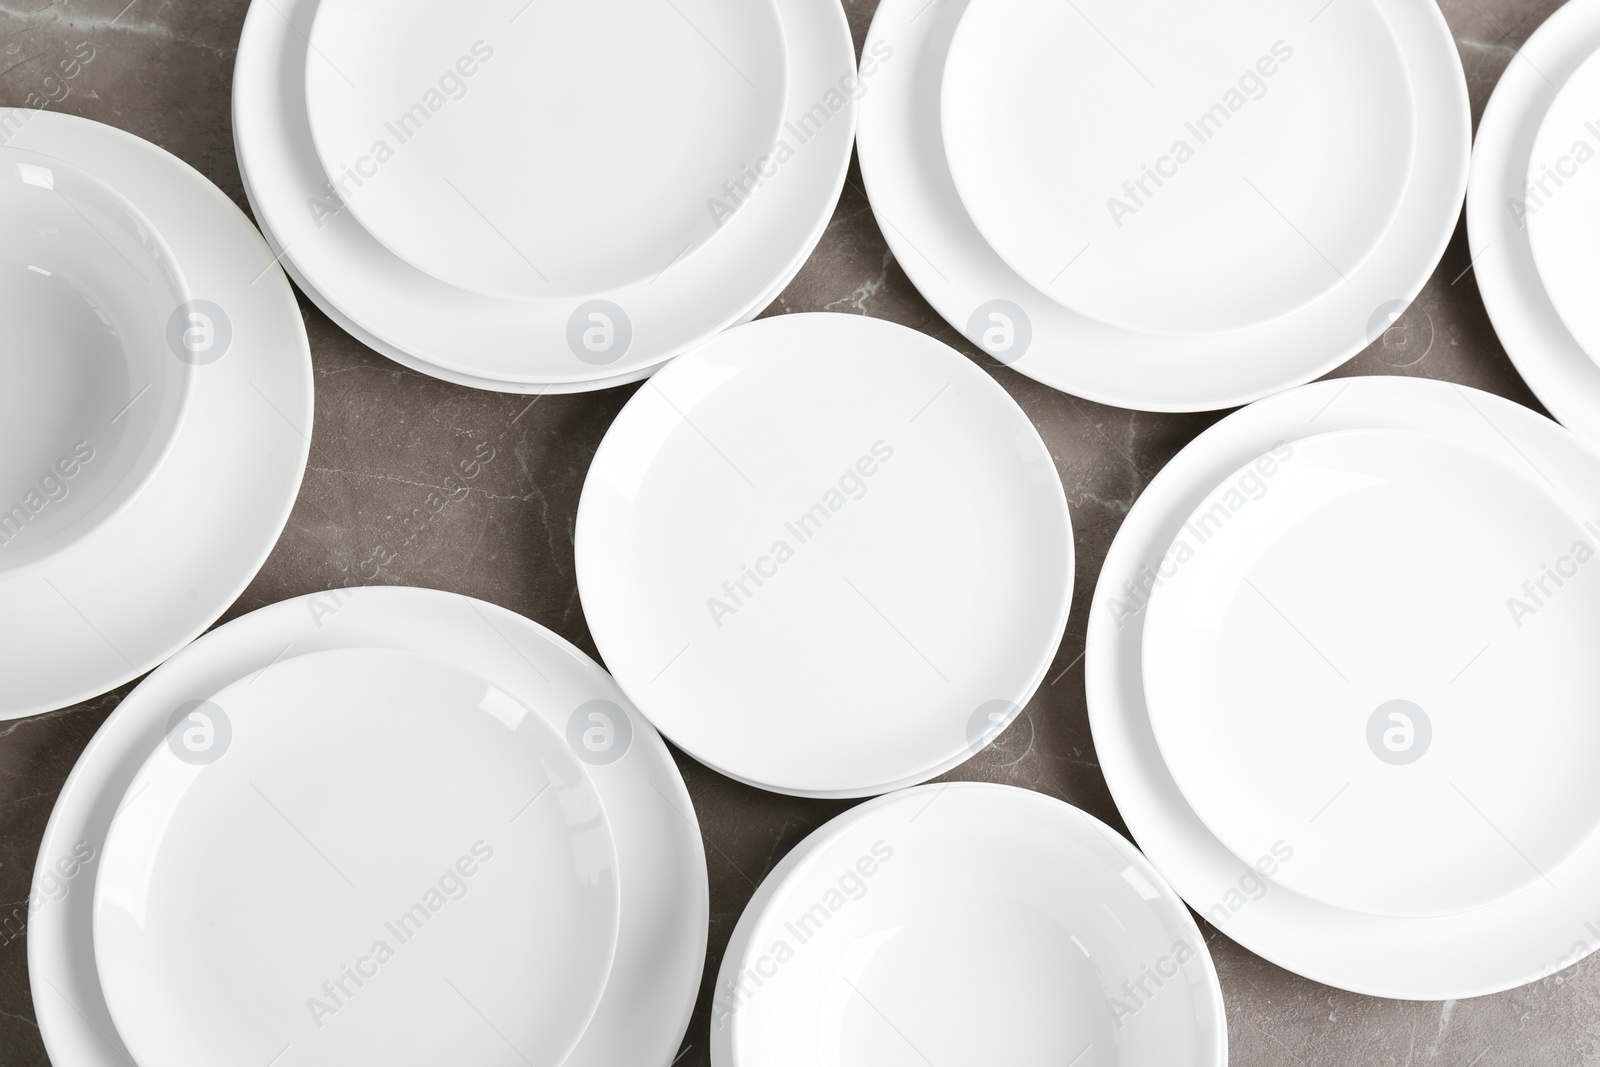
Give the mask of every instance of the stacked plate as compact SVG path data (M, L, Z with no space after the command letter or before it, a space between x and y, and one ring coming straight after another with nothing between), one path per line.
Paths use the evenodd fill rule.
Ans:
M1600 262L1587 239L1600 215L1600 177L1591 165L1600 147L1592 104L1600 87L1600 4L1592 0L1574 0L1562 7L1526 42L1499 82L1480 122L1467 204L1467 218L1476 280L1496 331L1516 367L1547 408L1566 425L1592 439L1600 439L1600 323L1592 297L1600 271Z
M298 284L335 320L363 342L406 366L459 384L511 392L584 391L639 380L673 357L762 310L792 279L820 238L842 187L851 152L860 86L845 14L835 0L563 0L538 4L509 0L445 10L423 0L377 6L354 0L260 0L247 15L234 76L234 128L242 176L258 219Z
M740 327L668 365L629 401L601 443L583 490L575 531L577 581L590 631L620 685L658 728L707 765L749 784L794 795L833 798L868 796L925 781L972 757L1012 721L1039 686L1059 646L1071 600L1074 546L1067 503L1054 462L1025 412L973 361L919 332L863 316L809 314L775 317Z
M734 930L716 985L711 1018L712 1062L719 1067L797 1067L820 1063L851 1067L1003 1064L1030 1067L1225 1067L1228 1035L1219 985L1205 942L1184 904L1135 848L1108 827L1075 808L1034 792L994 784L927 785L870 801L824 825L784 858L759 888Z
M423 1065L454 1057L481 1064L667 1064L676 1053L699 987L709 917L704 856L690 799L663 743L599 667L554 634L505 610L449 593L374 587L304 598L261 610L210 633L149 677L106 722L69 778L44 836L30 921L30 968L41 1032L57 1065L343 1064L360 1061Z
M1433 271L1454 228L1467 177L1471 125L1464 78L1454 41L1434 1L1234 0L1200 7L1178 0L1096 0L1064 5L1038 0L884 0L877 9L861 70L879 69L862 109L859 151L872 204L896 258L933 307L983 351L1044 383L1097 401L1146 410L1199 410L1234 406L1310 380L1343 362L1390 329Z
M1600 885L1600 811L1589 772L1600 751L1600 669L1593 657L1600 589L1586 568L1600 553L1600 455L1562 427L1516 404L1449 383L1390 377L1323 382L1259 402L1227 418L1187 447L1146 489L1116 538L1096 593L1085 661L1096 750L1122 815L1152 861L1199 914L1254 952L1312 979L1366 994L1408 999L1464 998L1518 986L1573 962Z
M9 399L0 448L0 719L58 709L105 692L147 671L202 632L230 605L256 573L285 524L303 474L310 443L312 382L307 338L293 295L256 231L223 193L191 168L147 142L101 124L49 113L0 109L0 313L8 329L7 354L0 361L0 393Z

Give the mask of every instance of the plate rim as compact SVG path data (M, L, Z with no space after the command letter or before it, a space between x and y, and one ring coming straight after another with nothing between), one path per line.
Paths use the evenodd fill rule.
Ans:
M1542 88L1548 76L1558 76L1561 83L1600 45L1600 4L1593 0L1569 0L1535 30L1513 56L1495 86L1478 123L1465 208L1465 221L1474 279L1496 337L1529 389L1559 422L1590 440L1600 440L1600 367L1583 350L1559 316L1539 277L1524 230L1512 225L1505 204L1509 189L1519 189L1531 164L1532 144L1558 88Z

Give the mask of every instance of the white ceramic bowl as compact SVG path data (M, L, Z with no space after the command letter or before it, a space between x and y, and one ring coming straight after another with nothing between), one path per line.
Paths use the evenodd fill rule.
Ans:
M771 872L736 926L713 995L710 1037L712 1067L968 1067L1226 1067L1227 1037L1221 990L1203 938L1184 905L1136 849L1103 823L1065 803L1029 790L985 783L931 784L883 796L839 816L811 835Z
M183 276L171 251L137 208L102 181L59 160L16 148L0 147L0 317L6 339L0 347L0 396L5 398L0 427L0 576L25 570L77 543L132 501L165 459L185 414L194 366L168 336L189 298Z

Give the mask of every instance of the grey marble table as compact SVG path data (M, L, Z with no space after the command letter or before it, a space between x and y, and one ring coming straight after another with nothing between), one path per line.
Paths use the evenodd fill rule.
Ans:
M585 470L607 426L634 389L529 400L457 388L400 368L357 343L301 299L315 361L316 421L309 470L285 535L260 574L225 619L291 597L344 584L380 549L389 549L380 582L445 588L492 601L546 624L594 655L573 576L573 521ZM824 310L882 317L925 331L974 356L1028 411L1053 453L1072 505L1078 548L1077 592L1068 631L1047 683L1002 742L947 777L1016 783L1066 800L1122 827L1100 771L1086 716L1081 659L1091 591L1109 543L1136 496L1171 456L1219 416L1148 415L1103 407L1050 390L983 358L927 306L889 254L854 170L818 252L768 313ZM121 127L165 147L203 172L245 207L230 131L230 78L246 0L0 0L0 106L39 103ZM1466 1067L1569 1067L1600 1063L1600 963L1583 963L1510 993L1456 1003L1403 1003L1357 996L1308 982L1259 959L1202 923L1226 993L1233 1062L1238 1065L1456 1065ZM75 707L0 728L0 1067L30 1067L48 1062L37 1030L26 966L26 900L36 850L57 792L87 742L127 689ZM755 887L789 848L848 804L793 799L745 788L677 754L705 832L712 899L710 945L701 1001L678 1064L706 1066L710 985L734 924ZM1466 383L1538 408L1492 332L1472 276L1464 230L1460 228L1408 321L1433 343L1424 359L1401 369L1368 350L1337 374L1404 373ZM1443 0L1468 73L1475 119L1518 46L1560 4L1553 0ZM467 456L485 442L496 455L470 489L416 534L400 522ZM877 0L844 0L859 48ZM60 61L87 53L93 58L62 79Z

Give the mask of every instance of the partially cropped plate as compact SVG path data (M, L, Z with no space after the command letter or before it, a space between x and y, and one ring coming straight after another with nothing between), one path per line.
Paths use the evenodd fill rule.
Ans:
M59 162L48 164L58 178L69 165L117 190L180 264L194 298L163 310L153 328L155 349L143 349L138 363L153 376L149 388L115 380L124 368L97 358L29 368L29 354L0 347L0 396L14 406L11 372L46 373L58 391L61 447L37 441L26 467L8 435L37 416L31 409L0 430L0 467L32 473L21 505L37 509L30 526L93 495L87 479L107 474L114 459L102 433L124 427L116 452L140 439L133 426L176 398L156 383L169 374L188 377L190 396L169 447L144 486L103 522L21 573L0 575L0 719L59 709L103 694L143 675L203 633L235 602L263 564L289 517L302 480L312 432L312 366L302 313L258 230L221 190L174 156L120 129L59 113L0 109L10 148ZM156 269L166 261L147 245L128 247L139 231L117 235L96 206L83 209L99 228L96 270L128 269L115 249ZM130 283L139 292L155 293L166 286L154 277ZM79 440L96 451L87 465L71 449ZM101 319L84 305L79 323L92 331ZM94 438L71 435L80 414ZM108 355L98 346L85 356Z
M897 263L949 325L997 361L1053 387L1106 404L1152 411L1192 411L1233 407L1318 377L1375 342L1430 278L1457 225L1471 146L1471 118L1466 85L1455 40L1434 0L1386 0L1382 11L1404 54L1417 116L1412 178L1392 226L1364 265L1322 298L1274 322L1235 334L1157 334L1120 329L1068 309L1023 279L984 238L957 190L941 129L940 100L947 54L970 0L880 0L868 34L861 73L875 63L871 92L863 98L859 152L866 191ZM1222 94L1246 72L1239 66L1215 91ZM1122 105L1114 94L1100 93L1108 111ZM1316 26L1340 13L1343 2L1332 5Z
M518 299L492 297L446 282L404 260L367 230L352 208L364 190L325 168L307 116L307 68L324 60L308 46L320 0L256 0L244 22L234 83L234 131L244 187L277 252L291 263L297 281L384 349L404 352L411 367L436 368L453 381L531 393L552 385L575 391L640 375L756 313L792 278L820 239L839 197L851 158L859 87L848 22L837 0L776 0L785 43L786 101L807 101L808 112L754 158L701 194L700 209L721 222L717 237L646 278L591 299L570 296ZM452 57L451 71L478 64L474 80L490 71L471 52L474 39ZM377 155L355 159L375 179ZM431 85L447 101L435 78L417 87L425 98ZM649 168L653 161L630 157L630 163ZM428 125L447 120L443 109ZM415 137L399 150L419 148Z
M1519 891L1559 866L1600 824L1600 795L1591 786L1590 766L1600 750L1600 664L1584 651L1600 641L1600 584L1584 572L1594 536L1537 475L1436 435L1374 428L1317 436L1285 444L1224 481L1189 517L1169 552L1171 574L1154 589L1145 626L1144 677L1152 724L1168 766L1195 810L1236 855L1248 861L1289 841L1296 858L1273 877L1288 888L1336 905L1375 914L1424 915L1465 911Z
M1184 0L972 0L955 34L945 66L941 110L945 147L955 184L972 219L1001 258L1036 289L1090 318L1129 330L1174 334L1225 333L1276 321L1345 283L1386 236L1409 186L1416 146L1416 114L1407 59L1379 4L1369 0L1226 0L1197 4Z
M1228 1045L1221 993L1205 942L1181 901L1127 841L1081 810L1034 792L996 785L962 783L919 787L871 801L828 823L796 848L764 883L736 927L711 1006L712 1061L718 1067L927 1067L1064 1067L1225 1067Z
M1475 909L1438 916L1384 916L1328 905L1281 884L1301 855L1291 837L1274 850L1244 859L1225 846L1199 817L1176 782L1152 730L1141 664L1151 588L1174 574L1172 547L1197 507L1229 478L1285 443L1339 430L1395 429L1435 434L1486 453L1546 485L1579 516L1600 517L1600 463L1591 447L1545 417L1509 400L1434 379L1386 376L1336 379L1284 393L1228 416L1180 452L1146 488L1120 529L1106 560L1089 619L1086 685L1096 751L1120 813L1143 851L1190 905L1212 925L1251 951L1307 979L1366 995L1411 1000L1444 1000L1484 995L1532 982L1588 955L1594 944L1584 935L1600 885L1600 835L1592 835L1566 862L1509 896ZM1444 680L1467 666L1457 685L1525 639L1545 640L1544 628L1565 629L1562 602L1583 595L1572 583L1589 581L1593 557L1553 600L1541 594L1542 608L1518 586L1497 591L1506 623L1475 663L1454 662ZM1522 717L1565 682L1559 677L1530 677L1494 724L1506 746L1505 773L1527 782L1536 779L1510 757L1538 744L1518 735ZM1415 574L1384 597L1378 609L1409 611L1408 598L1432 559L1448 544L1392 547L1417 563ZM1515 629L1506 600L1512 595L1539 610ZM1570 571L1580 552L1570 543L1543 561Z
M1600 292L1600 251L1593 237L1600 226L1600 78L1600 56L1592 55L1571 74L1550 104L1533 144L1522 196L1510 198L1505 207L1524 225L1540 278L1563 323L1593 361L1600 364L1600 312L1595 295Z
M1600 150L1600 142L1583 127L1587 117L1550 139L1548 155L1535 154L1535 141L1559 128L1546 121L1568 80L1576 77L1600 47L1600 1L1572 0L1555 10L1519 50L1518 61L1508 64L1483 112L1474 149L1466 215L1474 278L1497 335L1521 376L1556 419L1591 440L1600 440L1600 367L1575 336L1584 309L1572 309L1570 299L1559 313L1548 280L1533 248L1532 233L1548 207L1553 215L1570 212L1591 180L1586 171L1599 165L1578 142ZM1575 98L1564 105L1573 120L1584 102ZM1568 310L1575 311L1572 324L1564 319ZM1530 186L1530 175L1543 183ZM1555 232L1556 242L1568 239Z
M466 5L440 5L434 0L321 0L310 37L311 55L306 68L307 112L319 155L344 204L394 253L429 274L471 291L509 298L591 297L656 276L718 234L723 220L707 205L773 149L785 118L788 55L775 0L504 0Z

